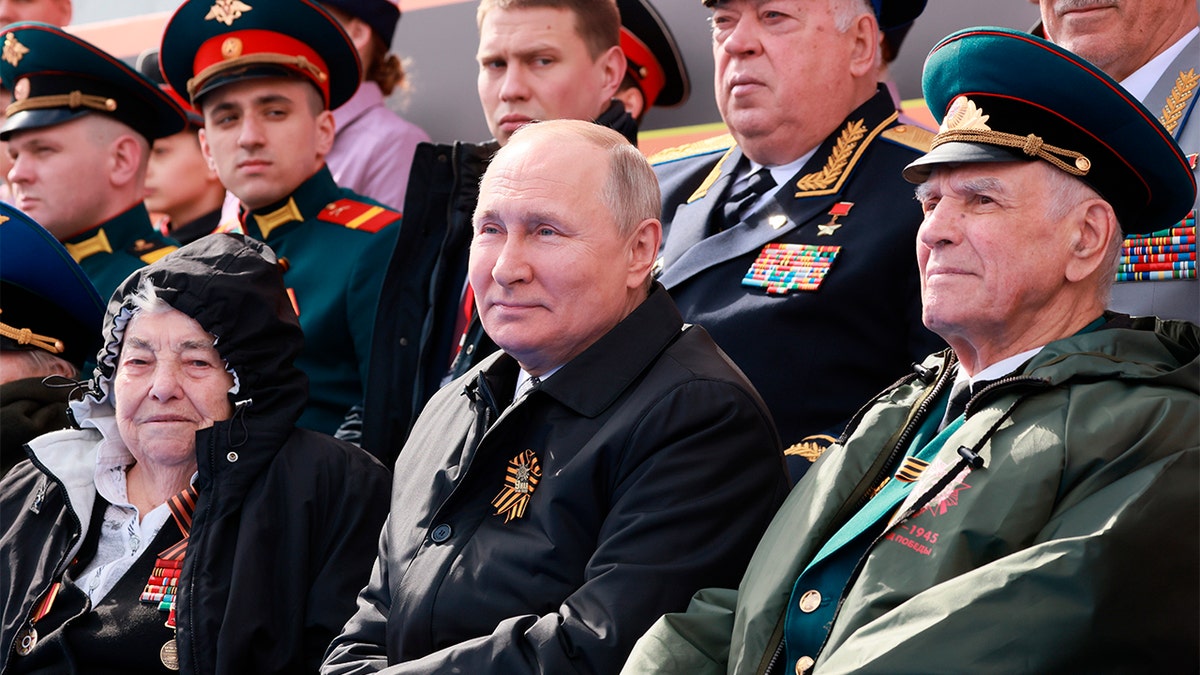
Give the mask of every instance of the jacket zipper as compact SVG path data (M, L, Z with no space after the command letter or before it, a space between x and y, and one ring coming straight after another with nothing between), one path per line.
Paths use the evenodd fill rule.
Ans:
M25 630L16 633L7 648L3 656L3 661L0 665L0 672L6 668L15 649L17 639L28 631L34 628L34 622L31 616L42 600L65 571L68 566L69 552L74 549L82 533L82 522L74 508L70 498L70 494L63 483L40 462L36 456L31 456L31 461L40 470L44 477L54 481L63 493L63 500L68 513L75 523L75 530L66 547L65 554L56 566L51 578L50 585L42 589L31 606L23 623ZM40 513L41 502L44 498L46 489L46 483L42 482L39 488L35 503L39 510L34 513Z

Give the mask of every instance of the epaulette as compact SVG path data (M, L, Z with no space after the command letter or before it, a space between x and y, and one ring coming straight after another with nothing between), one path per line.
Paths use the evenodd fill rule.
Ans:
M882 132L881 136L889 141L926 153L930 151L935 133L914 125L901 124L890 128Z
M735 142L731 134L726 133L714 137L664 149L650 156L648 160L650 164L655 165L708 154L725 151L734 146Z
M137 239L126 251L130 254L138 258L147 264L150 264L160 259L170 253L178 249L178 246L162 241L154 241L143 239Z
M386 207L365 202L350 198L344 198L326 205L317 215L317 219L326 222L342 225L348 228L373 233L378 232L392 223L401 219L401 214Z

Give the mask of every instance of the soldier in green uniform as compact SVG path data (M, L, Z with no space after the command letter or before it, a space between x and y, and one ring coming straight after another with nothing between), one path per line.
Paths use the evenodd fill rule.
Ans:
M285 0L250 4L229 0L188 0L176 12L165 29L159 58L165 79L177 91L185 94L205 118L199 139L207 160L216 167L223 183L241 201L241 220L246 233L269 244L286 266L285 278L305 336L305 346L297 363L310 380L310 400L298 425L333 434L353 404L361 402L380 286L395 239L400 213L336 185L324 161L332 145L335 127L331 111L350 98L359 84L359 59L351 40L330 15L310 0Z
M16 23L1 32L0 79L12 96L0 134L14 162L10 175L14 204L39 222L64 244L105 300L130 273L175 249L174 243L156 232L142 203L143 183L152 140L183 130L186 120L183 110L154 85L126 65L91 44L48 24Z

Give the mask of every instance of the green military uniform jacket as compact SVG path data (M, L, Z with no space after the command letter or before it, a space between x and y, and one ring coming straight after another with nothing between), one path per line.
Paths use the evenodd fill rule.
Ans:
M65 247L95 286L102 300L106 303L119 284L134 271L159 259L177 248L176 242L165 237L154 228L143 204L139 203L133 207L109 220L63 241Z
M759 544L738 590L708 589L695 595L687 613L664 616L638 643L623 673L793 673L798 661L815 662L815 673L1158 672L1194 667L1200 643L1200 559L1198 501L1200 485L1200 331L1195 324L1109 315L1103 328L1053 342L1012 375L979 391L926 469L905 475L903 457L915 430L942 408L956 362L949 351L929 357L918 371L874 398L794 489ZM885 479L913 481L910 493L854 562L849 584L839 588L798 588L797 581L819 550L862 507ZM786 614L803 610L832 612L824 644L806 655L781 645ZM797 603L810 589L821 594Z
M296 364L309 377L309 402L297 425L333 435L351 407L361 401L381 284L396 237L400 213L351 191L337 186L324 166L283 201L241 215L246 233L269 244L285 267L284 277L305 337L304 348Z

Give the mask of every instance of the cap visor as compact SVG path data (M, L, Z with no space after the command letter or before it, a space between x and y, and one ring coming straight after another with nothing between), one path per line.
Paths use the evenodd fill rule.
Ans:
M933 169L937 166L943 164L1026 161L1033 161L1030 158L1003 147L980 143L960 142L951 142L940 145L906 166L902 173L904 179L911 183L918 184L927 181Z
M0 130L0 140L7 141L12 133L21 130L42 128L61 124L81 117L94 111L84 108L75 110L64 108L49 108L20 111L7 118Z

